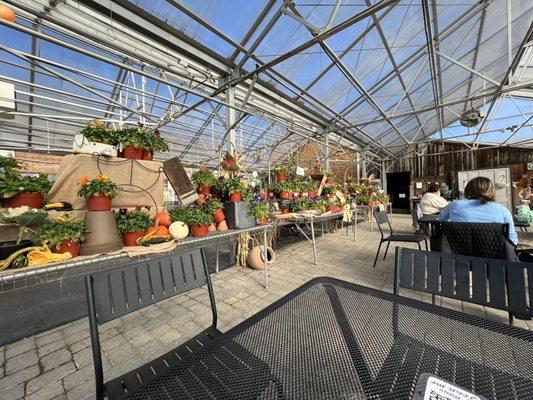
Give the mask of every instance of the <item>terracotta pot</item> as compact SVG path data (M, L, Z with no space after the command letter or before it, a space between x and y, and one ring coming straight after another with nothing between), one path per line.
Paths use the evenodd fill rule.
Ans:
M332 183L332 179L326 179L325 183L327 184L331 184Z
M282 208L281 211L282 214L288 214L289 212L289 208Z
M144 160L152 161L153 159L153 152L149 151L150 150L143 149L143 153L142 158Z
M200 194L207 195L211 194L211 187L210 185L200 184L199 190L200 188Z
M137 246L137 239L145 235L146 231L144 230L138 230L140 231L132 232L128 232L122 233L123 240L124 244L124 246L130 247L131 246Z
M331 211L329 212L333 212L333 207L331 206L327 206L326 208L326 212Z
M289 197L289 193L286 191L280 191L278 196L279 196L280 199L288 199Z
M124 153L124 157L128 159L139 159L139 160L143 159L143 155L144 149L141 147L125 146Z
M117 150L117 157L120 158L124 158L124 150Z
M308 191L308 196L312 198L315 198L316 196L316 191L312 190Z
M213 195L213 197L219 200L222 198L222 194L219 192L215 192Z
M286 180L286 176L285 172L278 172L277 175L277 181L284 181Z
M242 196L241 192L234 192L236 193L231 193L229 196L229 201L232 202L238 202L242 200Z
M259 225L264 225L268 224L268 218L266 217L264 217L259 220Z
M203 205L207 202L206 201L205 195L201 194L199 194L198 199L196 201L198 205Z
M259 270L263 270L265 266L263 255L263 246L254 246L251 250L247 258L247 262L249 267ZM269 247L266 248L267 258L267 263L269 269L274 263L276 258L275 253L273 249Z
M79 256L80 242L73 242L67 241L65 240L59 244L58 248L56 247L51 248L52 253L63 254L69 252L72 256L72 258Z
M192 225L191 227L193 237L202 237L206 236L209 230L209 225Z
M88 211L108 211L111 209L112 199L111 197L99 194L91 196L86 199L87 207Z
M217 229L219 231L224 231L228 230L228 228L227 224L225 220L224 220L219 223L218 222Z
M214 221L217 224L224 220L225 220L225 215L223 210L222 209L217 209L213 215Z
M7 206L13 208L24 206L27 206L31 208L40 208L41 204L43 201L43 196L39 194L35 193L20 193L5 200L4 200Z

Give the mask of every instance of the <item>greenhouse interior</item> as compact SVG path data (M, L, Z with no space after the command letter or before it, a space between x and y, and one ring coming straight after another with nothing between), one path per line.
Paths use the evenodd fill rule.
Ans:
M303 399L448 400L533 399L533 0L0 0L0 400L168 399Z

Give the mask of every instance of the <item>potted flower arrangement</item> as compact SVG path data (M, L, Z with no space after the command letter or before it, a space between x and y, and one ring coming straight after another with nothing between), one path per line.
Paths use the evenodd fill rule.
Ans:
M325 171L326 180L325 183L327 184L332 184L335 177L335 175L330 171Z
M237 202L241 201L242 197L242 193L245 189L245 187L238 178L227 178L222 182L222 186L224 193L228 194L230 202Z
M20 173L20 167L17 160L13 158L0 156L0 198L5 202L8 207L15 208L25 206L36 208L40 208L41 204L52 186L53 182L48 179L46 175L42 174L35 176L22 176Z
M213 216L214 222L217 224L225 220L225 216L222 202L216 199L211 197L211 198L207 199L205 205L204 203L203 207L208 214Z
M142 160L153 160L153 155L156 153L169 151L169 147L165 140L161 138L158 130L157 129L152 132L147 130L141 130L141 134L144 136L143 145L143 153Z
M117 196L118 186L109 178L102 174L97 174L93 180L89 181L89 177L85 176L81 178L79 183L80 187L78 191L78 196L86 199L87 203L87 207L89 211L107 211L111 209L112 199Z
M215 182L216 179L212 171L208 169L204 165L192 174L191 179L199 188L199 193L205 195L211 194L211 188Z
M266 225L268 222L268 220L272 214L272 208L269 202L259 201L258 202L252 203L249 211L249 215L256 219L260 225Z
M32 238L35 241L46 245L50 248L52 252L61 254L69 252L73 258L78 256L79 252L80 244L85 238L87 231L86 226L84 221L80 219L71 220L66 218L60 217L49 223L41 226L33 233Z
M139 126L134 128L126 128L122 130L117 133L120 142L124 147L124 157L130 159L143 159L144 146L146 146L146 140L147 134L143 128Z
M316 197L316 192L317 188L313 182L309 179L303 179L301 183L301 189L303 197L309 197L313 198Z
M289 199L293 189L293 184L287 181L282 181L277 183L276 188L278 193L278 197L283 200L288 199Z
M326 185L323 189L323 193L329 198L332 199L335 197L335 193L340 189L340 186L336 184L331 184L327 186Z
M133 211L121 210L115 217L116 224L119 231L122 235L125 246L136 246L139 238L145 235L147 228L151 225L150 216L146 213L142 211Z
M92 120L86 122L86 127L78 133L82 135L89 141L107 144L114 146L118 144L117 131L112 128L106 128L103 120Z
M288 214L290 211L292 202L288 200L283 200L279 202L279 207L282 214Z
M285 165L279 164L278 164L273 169L276 174L276 180L279 182L285 181L286 179L287 174L288 170L289 167Z
M221 162L221 167L226 171L232 172L236 172L240 170L240 168L235 158L230 154L226 152L223 156Z
M182 222L186 224L188 224L188 220L190 211L190 208L185 207L181 205L176 205L173 209L169 210L170 217L172 223L177 222Z
M193 237L203 237L207 235L209 227L213 221L213 216L209 214L202 208L198 207L190 208L188 215L188 223L191 227Z

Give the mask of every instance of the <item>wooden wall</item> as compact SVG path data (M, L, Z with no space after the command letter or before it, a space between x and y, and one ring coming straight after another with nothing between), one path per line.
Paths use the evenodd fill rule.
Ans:
M357 177L357 168L355 162L357 159L357 152L346 148L344 153L332 154L336 152L331 148L330 165L330 169L336 176L338 182L343 183L345 177ZM308 174L321 169L323 158L323 146L314 142L310 142L300 149L296 155L298 159L298 166L306 168L306 174Z

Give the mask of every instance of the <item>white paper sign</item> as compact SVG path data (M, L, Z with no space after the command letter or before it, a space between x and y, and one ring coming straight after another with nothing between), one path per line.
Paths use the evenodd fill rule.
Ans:
M300 176L304 176L305 175L305 171L304 168L297 166L296 169L296 175Z
M452 384L435 377L429 377L427 381L426 386L425 392L423 400L431 400L435 399L444 400L480 400L480 397Z
M406 198L406 194L404 193L399 193L399 198Z
M422 182L416 182L416 188L418 189L422 189L422 186L423 188Z

